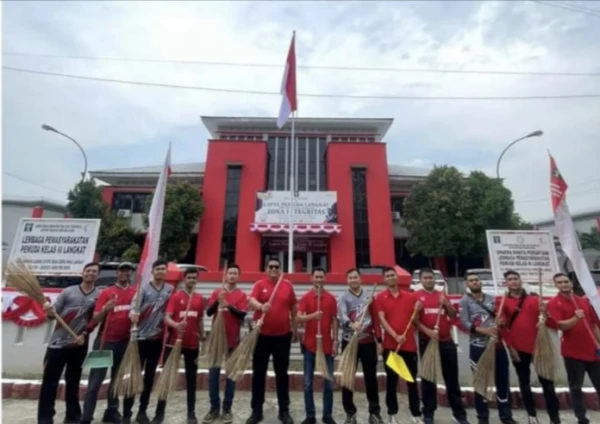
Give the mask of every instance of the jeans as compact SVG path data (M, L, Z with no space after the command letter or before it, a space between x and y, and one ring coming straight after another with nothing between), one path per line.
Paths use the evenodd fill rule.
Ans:
M221 367L214 367L209 369L209 374L208 379L210 404L211 410L220 411L221 406L220 401L220 377ZM223 407L223 411L230 411L234 397L236 385L236 382L228 378L227 377L225 384ZM234 349L229 349L229 353L230 355Z
M95 368L90 370L88 381L88 387L84 403L82 421L92 421L96 406L98 395L108 370L107 368ZM119 398L112 396L113 384L128 343L126 340L121 342L103 342L102 350L113 351L113 365L111 369L111 376L107 400L107 408L106 413L114 413L118 412L119 404ZM97 337L94 346L94 350L100 350L100 337Z
M54 407L61 375L65 370L65 392L66 412L65 419L72 420L79 420L81 416L81 408L79 402L79 389L82 371L82 365L87 354L87 346L79 346L81 347L63 348L48 348L45 355L43 376L38 403L38 424L52 424L54 416L56 412Z
M446 395L454 417L459 420L466 420L467 416L462 400L462 395L459 381L458 368L458 356L456 346L452 339L449 341L439 341L439 348L442 370L442 374L446 388ZM433 418L437 405L437 385L426 380L421 380L421 384L423 403L423 414L425 418ZM421 337L419 341L419 347L421 356L423 355L429 343L429 339Z
M496 398L499 417L501 421L512 419L509 368L509 364L508 355L503 345L499 344L496 350L495 376L496 388ZM487 399L475 392L475 406L477 413L477 418L481 420L489 420L489 409ZM485 347L470 345L470 357L471 367L474 372L476 365L484 351Z
M279 410L279 414L289 413L290 398L289 397L289 379L288 374L292 336L292 333L280 336L275 336L259 335L252 360L252 368L253 372L252 381L252 389L251 406L252 410L255 415L262 415L265 398L266 382L266 376L270 357L273 356L273 364L276 381L276 388Z
M194 413L195 411L197 376L198 366L196 362L199 355L199 349L182 348L181 353L184 358L185 375L186 383L187 405L188 413ZM156 413L164 415L166 407L166 400L159 400L157 403ZM166 347L163 364L166 363L167 360L172 351L172 347Z
M418 358L416 353L412 352L398 351L398 355L402 357L406 364L408 369L416 381L412 383L407 383L409 403L409 407L412 417L421 417L419 392L416 380L418 369ZM397 373L391 369L385 365L386 377L386 403L388 415L397 415L399 411L397 392L399 377ZM385 364L388 356L394 351L388 350L384 350L383 356Z
M533 358L531 354L520 351L517 352L521 361L512 363L516 371L519 382L521 396L526 410L529 416L536 417L536 411L534 399L531 387L530 376L530 369ZM559 410L559 402L555 391L554 382L538 376L539 381L542 387L547 411L552 423L560 423Z
M600 362L589 362L566 357L565 356L564 361L567 374L572 406L575 415L578 420L578 424L589 424L590 422L587 417L585 403L582 391L585 375L587 373L596 391L597 395L600 393Z
M367 398L369 406L369 414L380 414L379 396L377 378L377 361L378 363L377 347L375 342L358 344L357 362L360 361L362 365L364 377ZM343 409L347 415L353 415L357 413L357 409L353 401L353 392L345 388L342 388L342 397ZM344 340L342 343L342 351L347 347L348 341Z
M313 392L313 386L316 361L316 355L308 350L304 350L304 356L303 370L304 376L304 395L306 418L316 418L316 411ZM323 404L323 419L330 418L332 417L333 407L333 382L327 379L324 379ZM334 370L334 358L330 355L325 355L326 362L330 375L333 376Z
M138 412L146 412L149 402L151 391L153 387L157 366L158 366L162 350L163 340L162 339L142 340L138 341L139 353L143 376L143 390L140 399L140 404ZM124 418L130 418L132 415L132 410L135 398L134 397L124 399Z

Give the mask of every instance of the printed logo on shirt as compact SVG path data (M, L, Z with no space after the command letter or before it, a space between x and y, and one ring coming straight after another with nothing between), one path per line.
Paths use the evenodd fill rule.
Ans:
M131 305L118 305L120 306L115 306L113 310L114 313L120 312L127 311L131 310Z
M198 312L196 311L189 311L186 313L185 311L181 311L179 315L180 318L191 317L195 318L198 317Z
M424 308L423 310L424 314L428 315L433 314L437 315L440 310L437 308ZM443 308L441 311L441 315L443 315L445 314L445 310Z

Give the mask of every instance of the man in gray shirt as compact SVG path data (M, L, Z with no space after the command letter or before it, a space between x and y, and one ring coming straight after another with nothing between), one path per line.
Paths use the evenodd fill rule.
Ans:
M470 333L470 366L474 370L489 341L490 337L499 337L498 331L495 324L497 311L495 307L496 301L493 295L485 294L482 290L482 284L477 274L469 273L466 277L466 285L470 291L460 301L460 317L461 323ZM500 337L496 351L495 372L497 408L500 420L503 424L516 424L512 417L508 356ZM475 392L475 405L477 413L478 424L489 424L489 411L487 399Z
M78 337L72 337L69 332L62 327L57 325L50 339L44 359L44 369L38 404L38 424L53 424L56 411L54 407L61 375L65 372L65 391L66 413L64 423L79 423L81 418L81 408L79 402L79 389L82 371L82 366L88 351L88 333L96 299L99 293L95 285L99 272L99 264L95 262L84 265L82 275L82 283L65 289L61 292L54 304L45 307L46 314L51 319L59 315Z

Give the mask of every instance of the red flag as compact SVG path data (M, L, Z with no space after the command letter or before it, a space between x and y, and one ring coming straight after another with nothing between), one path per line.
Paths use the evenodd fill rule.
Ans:
M295 34L294 32L288 54L282 83L281 92L282 96L283 96L278 119L277 124L279 128L283 127L292 112L297 110L296 79L296 69L295 46Z
M553 213L558 208L565 197L568 186L559 171L556 164L554 158L550 155L551 177L550 184L551 192Z

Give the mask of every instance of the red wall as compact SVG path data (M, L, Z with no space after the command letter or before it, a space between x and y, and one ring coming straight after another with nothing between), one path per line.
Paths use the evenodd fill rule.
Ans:
M348 269L356 266L355 260L352 176L352 167L362 167L366 169L371 265L393 265L395 261L393 231L391 212L389 180L386 151L386 145L382 143L343 143L333 142L328 144L327 151L327 176L328 190L337 191L339 223L343 226L340 234L332 236L330 252L331 272L336 273L343 273Z
M223 224L227 173L227 165L241 165L242 169L238 217L238 223L235 261L244 272L258 272L260 265L261 239L259 235L250 231L250 225L254 220L256 197L256 192L266 188L267 156L267 143L260 141L255 142L245 141L228 141L210 140L208 147L203 188L203 197L205 205L205 211L200 221L196 254L196 263L204 266L211 270L219 269L219 263Z

